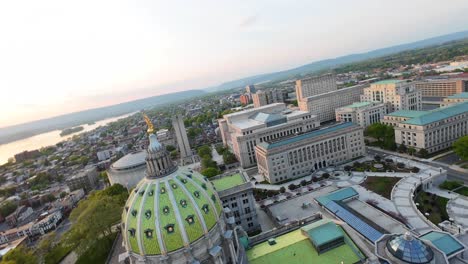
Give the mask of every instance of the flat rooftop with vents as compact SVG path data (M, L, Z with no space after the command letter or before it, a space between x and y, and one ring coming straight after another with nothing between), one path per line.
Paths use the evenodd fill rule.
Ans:
M262 243L258 244L247 250L247 258L250 264L256 264L283 263L294 264L311 263L332 264L341 263L345 264L352 263L356 263L366 258L359 249L341 228L334 223L328 220L323 220L268 240ZM319 252L314 245L326 246L332 246Z

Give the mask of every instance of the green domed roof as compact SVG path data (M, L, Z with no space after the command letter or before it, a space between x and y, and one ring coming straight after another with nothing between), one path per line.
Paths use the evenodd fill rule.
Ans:
M125 239L130 251L140 255L156 255L165 254L177 250L194 242L210 231L216 224L222 212L221 203L211 183L200 174L185 167L179 167L176 171L165 177L153 179L145 177L131 193L124 210L122 218Z

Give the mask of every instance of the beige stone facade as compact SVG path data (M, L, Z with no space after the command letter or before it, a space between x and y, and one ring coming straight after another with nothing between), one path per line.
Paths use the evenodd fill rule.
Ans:
M374 83L368 88L364 89L364 93L361 97L361 101L377 102L381 102L387 104L387 113L402 110L420 110L422 107L422 99L421 92L416 89L415 85L404 80L385 80Z
M277 183L292 179L309 175L315 171L328 166L340 164L365 154L365 147L362 127L351 122L347 122L313 131L296 136L282 139L278 141L260 143L256 148L256 152L258 163L258 172L262 175L271 183Z
M319 76L315 76L299 80L296 81L296 95L298 100L300 100L312 96L329 92L337 90L336 77L333 73L323 75Z
M386 106L384 103L372 102L358 102L353 104L339 108L335 110L336 116L336 121L345 122L352 122L361 126L364 128L372 124L380 122L381 119L383 119L386 113Z
M308 112L294 109L288 109L284 103L275 103L264 106L226 115L221 119L218 120L222 139L224 145L229 147L235 155L243 168L254 167L257 163L255 153L255 146L262 142L275 140L283 137L306 132L317 128L320 124L317 117Z
M298 103L299 107L302 111L307 111L313 114L318 116L320 122L330 121L335 119L335 109L360 101L360 97L363 92L363 89L369 85L357 85L350 87L341 89L317 95L312 96L302 99L298 99Z

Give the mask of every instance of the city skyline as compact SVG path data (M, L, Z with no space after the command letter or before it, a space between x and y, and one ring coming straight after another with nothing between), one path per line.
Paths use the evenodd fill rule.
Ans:
M285 2L251 2L240 5L235 2L206 2L202 4L176 2L166 3L146 2L142 3L105 1L99 3L82 1L72 4L59 1L50 1L38 3L32 1L28 4L9 2L0 4L0 32L8 41L0 43L0 71L4 77L0 79L0 86L5 95L0 100L0 108L4 114L0 119L0 128L11 125L170 92L214 86L223 82L252 75L287 69L318 60L371 50L464 30L468 20L464 14L468 8L466 1L453 1L450 6L441 1L425 6L423 1L413 1L405 4L364 1L299 2L293 5ZM430 22L444 16L440 22L427 27ZM348 10L360 10L353 13Z

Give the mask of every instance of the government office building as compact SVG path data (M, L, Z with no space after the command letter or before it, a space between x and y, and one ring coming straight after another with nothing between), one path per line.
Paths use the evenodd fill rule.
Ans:
M374 102L357 102L350 105L339 108L335 110L336 116L336 121L341 122L352 122L361 126L364 128L372 124L380 122L381 119L383 119L386 113L386 106L384 103Z
M269 142L262 142L256 146L256 152L258 163L258 171L269 183L277 183L309 175L313 172L322 168L347 162L354 158L365 155L365 148L363 132L363 127L350 122L346 122L298 135Z
M421 92L416 88L414 83L410 83L404 80L384 80L372 84L367 88L363 89L363 94L360 101L379 102L385 103L387 106L387 113L402 110L420 110L422 107L422 99Z
M264 106L226 115L218 121L223 144L231 149L243 168L248 168L256 166L257 162L255 152L255 146L262 142L269 141L313 130L321 125L316 116L306 111L288 109L284 103L275 103Z
M363 84L365 85L358 85L350 87L324 93L307 97L302 99L298 97L298 104L299 108L303 111L307 111L314 115L318 115L317 116L320 122L324 122L334 120L336 116L335 113L335 109L360 101L360 97L363 92L363 89L369 85Z
M312 96L329 92L337 90L336 75L332 73L328 73L330 74L326 74L319 76L314 76L296 81L296 94L298 101L305 98Z
M399 145L404 145L418 150L425 149L430 153L436 152L448 148L459 138L468 134L468 102L464 102L428 111L401 111L389 114L384 118L383 123L394 124L395 134L395 142Z

